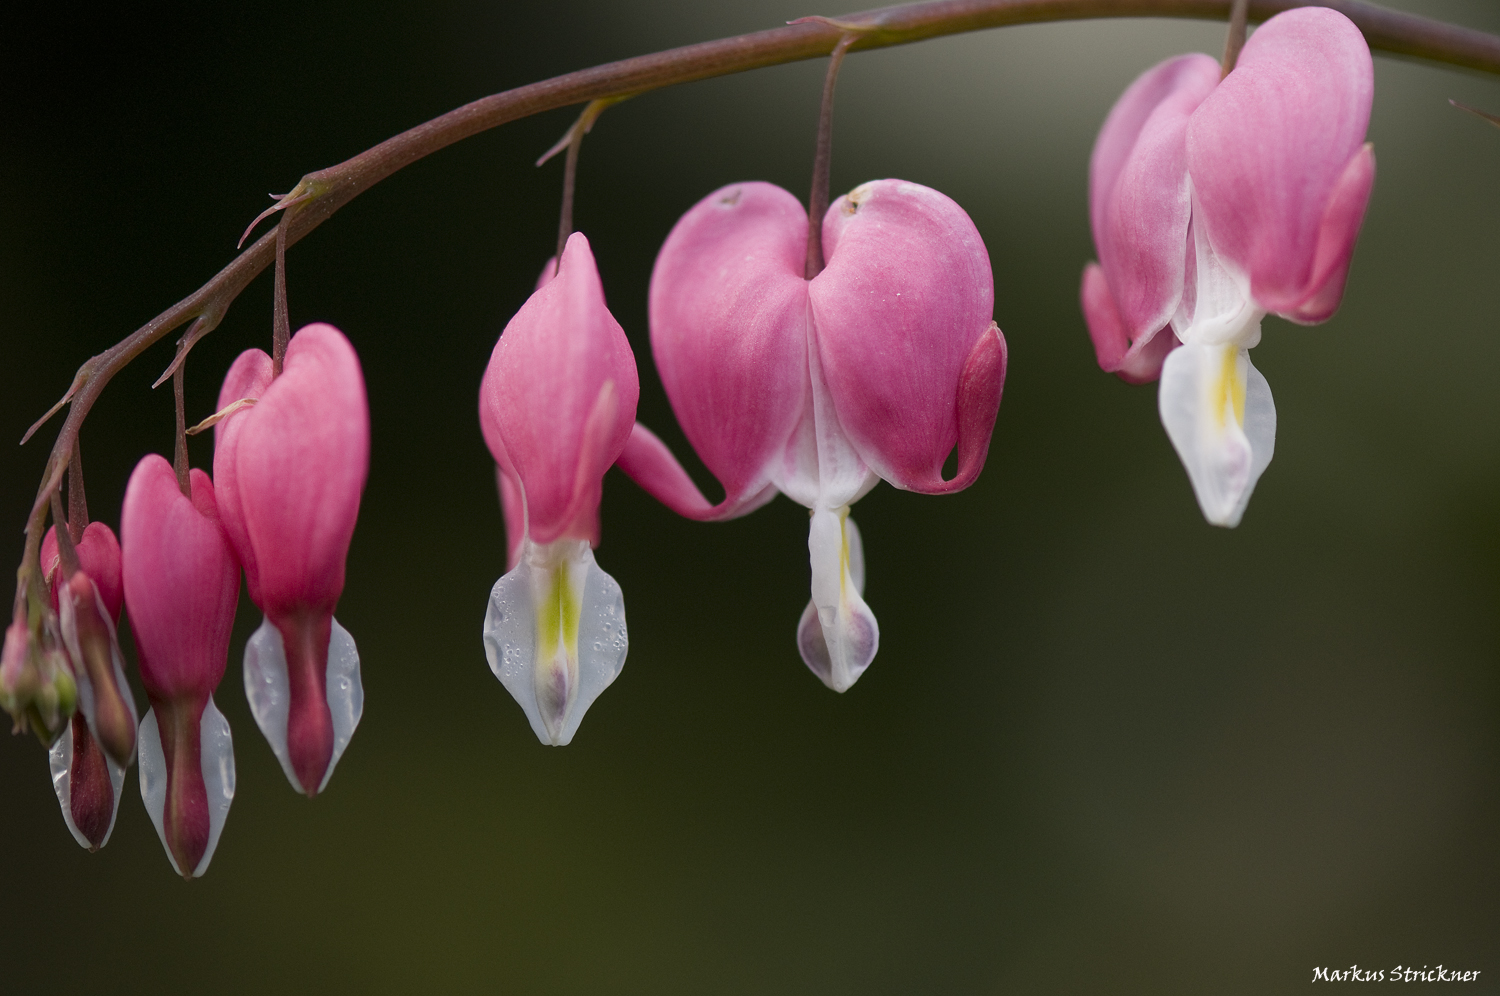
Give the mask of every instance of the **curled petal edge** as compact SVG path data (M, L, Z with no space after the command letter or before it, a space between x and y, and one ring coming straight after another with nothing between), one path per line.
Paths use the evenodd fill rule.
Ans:
M1007 363L1007 348L1003 333L993 321L973 347L961 371L956 399L958 421L957 470L953 478L946 481L936 474L926 479L889 482L898 488L924 494L949 494L965 489L975 481L984 467L1003 391Z
M1331 318L1339 307L1357 239L1375 180L1375 161L1372 143L1365 143L1351 159L1337 181L1321 220L1309 295L1294 307L1284 310L1273 305L1269 308L1300 324L1315 324Z
M1090 263L1085 268L1080 292L1081 304L1100 368L1105 372L1114 374L1127 383L1137 385L1153 382L1159 378L1166 356L1181 343L1169 327L1139 336L1134 342L1130 341L1117 309L1102 268L1098 263Z
M773 484L765 483L757 490L735 495L727 495L723 502L716 505L706 498L665 444L646 427L636 422L615 464L641 488L677 514L698 521L724 521L748 514L776 497L777 489Z

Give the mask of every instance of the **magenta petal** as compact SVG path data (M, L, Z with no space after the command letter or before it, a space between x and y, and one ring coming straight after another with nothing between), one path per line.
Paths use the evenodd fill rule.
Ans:
M1083 273L1080 294L1081 304L1090 336L1095 348L1098 365L1106 372L1117 373L1130 347L1130 341L1109 288L1107 277L1099 263L1088 263Z
M965 489L976 480L984 466L1003 390L1007 363L1006 341L997 325L993 324L975 345L963 368L956 401L958 417L957 465L955 477L945 482L936 470L928 479L914 479L904 483L911 490L926 494L946 494Z
M1169 59L1138 77L1115 104L1096 141L1090 164L1090 216L1095 241L1125 338L1142 345L1168 323L1184 290L1184 248L1191 207L1185 134L1192 114L1219 82L1219 64L1201 53Z
M1348 217L1359 190L1348 190L1325 257L1321 256L1325 219L1342 177L1364 141L1373 95L1373 66L1363 35L1345 16L1327 8L1307 7L1280 13L1254 32L1241 54L1236 68L1203 103L1188 126L1188 162L1202 223L1217 254L1249 276L1252 297L1262 308L1279 313L1297 313L1316 295L1322 301L1307 313L1328 311L1327 281L1346 268L1354 240L1342 236L1358 230Z
M250 420L251 410L247 408L235 412L215 425L214 473L216 502L221 524L245 571L246 585L251 598L259 606L262 602L259 573L254 548L250 540L242 511L238 484L237 457L240 435ZM259 399L272 382L272 358L260 349L249 349L239 355L227 373L218 398L218 409L223 409L238 401L249 399Z
M243 561L257 569L259 592L253 584L250 592L269 617L314 610L331 614L343 589L346 552L353 533L368 465L369 425L363 378L355 351L343 334L330 325L307 325L290 340L282 374L265 388L257 404L233 414L220 425L227 453L216 456L216 468L226 472L232 456L233 475L219 482L219 492L238 497L238 516L225 515L243 525L243 536L232 523L225 528Z
M121 550L115 534L105 523L96 521L88 523L81 540L75 546L80 568L94 583L113 621L118 624L123 605L123 584L121 572ZM53 608L58 609L58 579L53 574L59 569L60 559L54 527L48 527L40 551L40 564L50 586Z
M633 423L639 388L634 358L622 329L610 314L588 241L580 232L569 237L556 278L539 280L539 287L510 321L495 347L481 389L481 425L497 461L516 477L524 494L528 528L533 542L548 543L566 536L597 541L597 509L600 480L621 449Z
M1375 167L1373 147L1366 142L1353 157L1333 190L1321 224L1310 287L1316 288L1312 295L1286 316L1297 322L1309 324L1323 321L1332 316L1340 304L1355 244L1374 183Z
M942 489L941 466L959 438L958 390L966 361L993 324L993 277L984 243L967 214L948 197L930 188L898 180L880 180L863 185L833 204L824 219L823 237L828 266L809 284L822 372L843 430L868 467L895 486L912 490Z
M690 443L727 492L724 507L748 508L767 485L769 465L780 456L803 414L809 374L807 356L808 286L804 278L807 220L805 210L791 194L769 183L750 182L726 186L700 201L677 222L660 251L653 270L649 297L651 338L656 365L674 411Z
M687 518L702 521L718 521L749 513L775 497L775 485L767 484L758 492L730 497L718 505L711 503L701 492L664 443L644 426L637 422L617 461L617 466L642 488L671 510Z
M142 681L153 703L170 699L206 700L223 676L238 595L239 566L219 524L211 480L200 470L191 471L192 500L181 494L172 467L159 455L149 454L136 467L127 486L122 515L123 580Z

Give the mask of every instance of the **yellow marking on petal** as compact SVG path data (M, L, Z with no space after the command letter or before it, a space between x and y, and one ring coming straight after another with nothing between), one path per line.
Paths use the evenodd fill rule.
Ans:
M1225 347L1222 366L1213 391L1213 412L1221 428L1225 425L1228 411L1232 405L1233 416L1237 425L1243 426L1246 390L1246 378L1243 374L1238 363L1240 350L1233 346Z
M581 611L581 592L575 591L569 581L569 573L566 563L560 563L549 570L551 577L546 596L537 607L537 629L539 649L544 648L549 655L561 644L570 658L576 656L576 651Z

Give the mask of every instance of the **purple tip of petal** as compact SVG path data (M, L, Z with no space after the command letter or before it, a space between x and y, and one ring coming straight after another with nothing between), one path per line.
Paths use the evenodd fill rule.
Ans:
M1308 321L1336 306L1338 295L1328 283L1341 283L1373 173L1373 158L1366 177L1360 165L1351 166L1365 140L1373 93L1373 64L1362 34L1345 16L1327 8L1309 7L1284 12L1266 22L1247 42L1236 68L1194 114L1188 130L1188 161L1196 197L1195 220L1203 223L1216 253L1250 277L1252 297L1263 307Z

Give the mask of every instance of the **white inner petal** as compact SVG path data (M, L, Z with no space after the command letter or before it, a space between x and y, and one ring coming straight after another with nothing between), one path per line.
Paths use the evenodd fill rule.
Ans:
M276 755L289 782L296 791L303 792L303 787L294 770L287 745L290 697L288 667L281 633L267 618L247 642L244 659L243 677L247 699L257 724ZM357 647L351 635L334 618L332 622L325 678L327 703L331 714L334 737L332 754L319 786L319 793L326 787L361 718L364 698Z
M807 507L838 508L852 503L869 491L880 479L866 465L843 432L833 401L822 374L815 327L810 302L807 320L809 375L802 419L790 439L781 459L774 463L770 476L773 484L791 499Z
M622 592L615 580L599 568L587 540L564 540L549 544L536 544L527 539L519 564L494 584L483 628L484 645L491 670L522 708L541 743L562 746L570 743L590 705L621 672L629 646Z
M836 511L815 509L810 525L809 548L812 571L812 598L798 625L798 647L805 664L829 687L842 693L855 683L872 661L878 649L879 635L878 623L862 597L864 582L864 560L860 533L848 516L847 506Z
M1267 382L1251 364L1247 350L1234 345L1186 343L1169 354L1163 368L1158 398L1161 418L1176 451L1187 470L1203 514L1211 524L1232 527L1239 523L1257 480L1271 460L1274 446L1275 410Z

